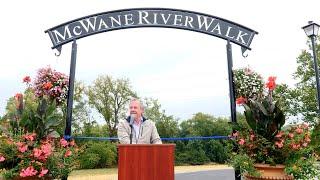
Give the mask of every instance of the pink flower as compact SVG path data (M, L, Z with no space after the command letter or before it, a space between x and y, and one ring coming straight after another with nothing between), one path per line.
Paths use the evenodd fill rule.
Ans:
M0 156L0 162L1 162L5 161L5 157L4 156Z
M255 137L255 135L253 134L250 135L250 140L253 141Z
M41 156L42 152L40 149L36 148L34 148L33 151L33 156L37 158L39 158Z
M306 136L305 139L306 142L309 143L311 142L311 140L309 136Z
M28 148L28 145L23 145L19 147L18 146L18 150L22 153L26 152Z
M36 135L35 133L31 133L33 134L28 134L24 136L25 139L31 141L33 141L35 139Z
M292 149L297 150L300 148L300 144L291 144Z
M42 168L40 173L39 176L39 177L43 177L44 175L48 173L48 169L46 169Z
M307 129L308 129L309 125L307 123L303 123L302 126L302 128Z
M23 82L26 83L30 83L31 81L31 80L30 76L26 76L23 78Z
M51 144L48 143L46 144L41 145L41 149L44 154L44 155L46 158L52 154L52 148Z
M299 134L303 133L303 129L299 128L298 128L294 131L297 131L295 132Z
M294 134L293 133L289 133L288 136L291 140L294 136Z
M24 145L22 142L19 142L15 143L18 147L20 147Z
M238 144L243 145L245 144L245 140L241 138L238 143Z
M20 175L21 177L25 177L32 176L36 175L38 171L33 168L35 167L32 166L27 167L29 168L23 169L21 170Z
M284 133L281 131L274 137L279 138L281 138L282 137Z
M278 148L282 148L283 146L283 142L281 141L276 141L275 144Z
M60 140L60 144L64 147L68 146L68 142L63 138L61 139Z
M68 149L65 154L64 157L68 157L72 155L72 151Z
M308 146L308 142L307 144L306 142L302 144L303 147L307 147Z

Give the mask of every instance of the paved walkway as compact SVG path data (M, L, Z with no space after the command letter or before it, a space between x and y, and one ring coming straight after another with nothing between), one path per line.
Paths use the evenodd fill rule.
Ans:
M200 166L176 166L175 169L175 180L234 180L234 169L225 165L202 165ZM118 180L118 175L115 173L92 174L88 173L84 174L82 173L78 173L80 174L74 173L76 174L71 174L71 176L69 176L68 180Z
M221 169L219 170L215 170L201 171L182 173L175 173L175 180L234 180L234 170L232 169Z

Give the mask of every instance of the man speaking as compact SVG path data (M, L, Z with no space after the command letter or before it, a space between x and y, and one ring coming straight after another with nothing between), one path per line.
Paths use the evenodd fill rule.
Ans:
M121 144L162 144L161 140L156 128L155 123L151 121L146 119L142 114L144 110L144 109L141 102L137 99L133 99L130 101L129 108L130 116L129 116L124 120L119 122L118 127L117 135Z

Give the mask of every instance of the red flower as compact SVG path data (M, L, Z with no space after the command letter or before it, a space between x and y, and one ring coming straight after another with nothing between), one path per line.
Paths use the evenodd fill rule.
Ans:
M240 97L236 99L236 104L240 105L246 103L247 99L241 96Z
M241 145L244 145L245 144L245 140L244 139L240 139L238 143Z
M17 101L18 101L23 98L23 95L20 93L18 93L14 96Z
M64 157L68 157L72 155L72 151L68 149L65 154Z
M23 78L23 82L26 83L30 83L31 81L31 80L30 76L26 76Z
M69 142L68 144L68 140L67 142L66 140L62 138L61 140L60 138L60 144L64 147L68 146Z
M48 173L48 169L46 169L42 168L40 173L39 176L39 177L43 177L44 175Z
M23 95L21 93L17 93L14 97L15 99L15 103L17 110L22 110L23 108Z
M46 82L43 86L44 89L47 90L51 89L53 86L51 82Z
M268 79L268 82L266 83L266 87L271 91L275 89L276 86L275 79L276 81L276 77L272 76L271 75Z

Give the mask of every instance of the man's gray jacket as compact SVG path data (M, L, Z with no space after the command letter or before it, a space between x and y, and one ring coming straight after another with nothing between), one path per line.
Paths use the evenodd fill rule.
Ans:
M134 129L132 129L132 144L162 144L161 140L156 128L155 123L150 120L146 120L144 117L141 123L139 135L137 140L136 135ZM121 144L130 144L130 140L131 128L129 123L128 120L119 121L117 134Z

